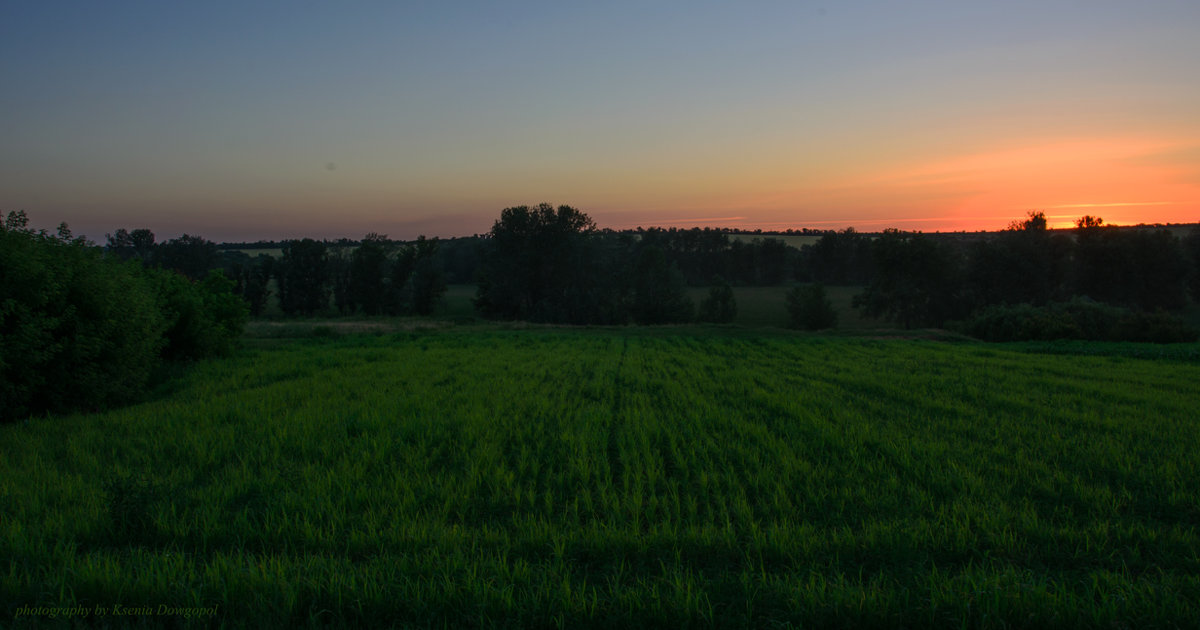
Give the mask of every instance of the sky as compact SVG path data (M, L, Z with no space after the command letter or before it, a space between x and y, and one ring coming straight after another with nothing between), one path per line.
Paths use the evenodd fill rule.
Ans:
M749 229L995 230L1038 210L1060 227L1087 213L1117 224L1200 222L1200 3L1193 0L979 1L885 0L513 2L143 1L0 0L0 213L25 209L34 226L52 228L62 221L96 241L119 228L151 228L161 241L186 233L220 241L359 237L372 231L398 238L484 234L506 206L565 203L586 212L603 228L720 226Z

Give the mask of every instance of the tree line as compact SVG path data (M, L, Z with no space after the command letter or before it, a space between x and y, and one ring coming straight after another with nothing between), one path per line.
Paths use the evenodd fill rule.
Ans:
M486 318L586 324L655 323L732 320L737 308L731 286L797 286L786 298L792 325L804 328L830 327L837 321L822 285L864 286L854 305L865 315L906 327L956 327L986 338L1030 337L1042 334L1096 335L1084 318L1125 321L1121 334L1109 331L1108 337L1134 337L1128 329L1175 326L1172 317L1200 291L1200 233L1181 239L1167 230L1116 228L1091 215L1080 218L1075 231L1049 230L1044 213L1033 213L996 234L931 234L887 230L880 234L863 234L851 229L823 233L814 243L797 248L770 236L739 240L725 228L602 230L584 213L569 206L541 205L506 208L486 235L467 238L399 243L373 233L356 242L291 241L282 243L283 257L226 252L218 255L216 245L187 235L155 246L149 230L119 231L109 239L109 251L123 257L150 257L157 264L196 277L212 266L223 266L254 315L262 314L269 294L274 291L284 315L309 315L320 312L351 314L430 314L449 283L476 284L475 310ZM709 287L709 296L697 304L689 299L686 287ZM994 322L1022 320L1019 332L1005 332Z
M825 246L839 255L826 257L815 279L836 282L847 280L867 285L854 304L868 316L890 320L904 327L952 327L984 339L1005 340L1072 337L1079 338L1152 341L1193 340L1196 335L1177 314L1200 295L1200 231L1181 239L1168 230L1118 228L1104 225L1100 217L1082 216L1071 233L1048 230L1045 215L1036 211L997 234L971 239L959 239L888 230L874 239L848 232L832 237Z
M487 318L580 324L657 324L694 321L697 308L687 293L687 278L678 259L679 250L667 232L654 230L637 235L598 230L594 221L586 214L565 204L507 207L484 238L474 307ZM711 321L731 321L737 310L727 281L710 276L714 288L700 307L700 316Z
M1099 217L1082 216L1073 231L1049 230L1044 214L1035 211L999 233L933 234L892 230L867 235L851 229L822 232L818 240L798 249L770 236L741 240L724 228L601 230L587 214L569 206L541 205L506 208L486 235L467 238L400 243L373 232L359 241L285 241L281 258L218 250L215 244L189 235L156 245L148 229L109 235L108 250L120 258L140 258L198 279L212 267L223 268L254 315L261 315L273 291L285 316L324 313L386 315L431 313L449 283L478 285L474 307L481 317L581 324L657 323L732 320L737 311L732 286L794 286L786 301L793 326L813 329L833 326L837 320L822 286L843 285L864 287L853 303L864 315L907 327L954 327L984 338L1030 338L1042 335L1136 338L1135 329L1160 329L1159 339L1189 335L1176 314L1200 295L1200 231L1181 239L1168 230L1107 227ZM709 295L697 305L688 296L686 287L709 287ZM1115 322L1102 334L1087 319Z
M333 311L342 314L388 315L430 315L444 293L446 284L439 252L439 240L420 237L413 244L389 240L385 234L369 233L359 242L345 240L332 243L308 238L281 242L282 255L278 258L264 253L253 257L240 251L221 249L217 244L201 237L188 235L158 243L149 229L119 230L107 236L106 252L122 260L137 260L149 266L174 270L194 280L217 268L234 281L234 292L244 299L252 316L263 316L270 297L274 294L284 315L306 316Z

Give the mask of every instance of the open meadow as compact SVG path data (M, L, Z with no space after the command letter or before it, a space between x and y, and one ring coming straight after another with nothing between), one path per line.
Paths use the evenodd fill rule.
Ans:
M489 326L346 335L326 326L301 339L253 338L232 358L199 362L142 404L104 413L45 418L0 427L0 625L47 623L36 606L111 611L55 620L63 623L281 627L340 626L590 627L714 625L724 627L1175 627L1200 620L1200 389L1200 345L1073 344L1015 345L819 336L728 327L568 328ZM149 611L207 610L194 616ZM136 612L115 618L113 605Z

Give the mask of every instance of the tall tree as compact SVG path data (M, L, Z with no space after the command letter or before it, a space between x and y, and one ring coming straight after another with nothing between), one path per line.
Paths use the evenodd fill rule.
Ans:
M837 314L826 294L824 286L819 284L810 284L795 286L786 296L786 303L791 327L807 330L818 330L836 327L837 321Z
M1148 310L1182 308L1187 300L1188 280L1192 265L1180 239L1168 231L1104 226L1099 219L1087 223L1082 218L1077 224L1075 271L1076 292L1098 301Z
M328 308L330 299L328 251L324 243L308 238L286 242L283 248L282 258L278 266L277 276L279 283L281 308L287 315L309 315Z
M208 273L219 266L218 261L218 248L216 244L202 237L185 234L178 238L169 240L156 247L154 260L157 265L167 269L177 271L194 281L200 281L207 277Z
M130 232L122 227L112 234L106 234L107 243L105 249L111 254L122 260L136 259L146 264L150 264L154 261L155 246L155 235L148 229L136 229Z
M977 307L1005 303L1011 304L1028 303L1039 305L1067 297L1069 264L1072 245L1065 235L1050 233L1044 212L1031 212L1025 220L1012 222L1008 229L987 240L978 242L972 251L967 272L971 299Z
M234 294L241 296L248 306L249 314L256 317L263 314L270 293L269 282L272 276L272 267L274 260L270 255L260 254L254 258L236 262L229 268L229 273L235 284Z
M333 304L339 314L345 315L354 313L357 309L351 294L351 263L353 245L341 243L331 247L327 246L327 259L329 279L329 286L333 300Z
M871 247L871 239L850 227L840 232L831 232L824 235L814 243L802 248L801 253L809 276L815 281L830 285L859 285L868 283L873 271Z
M486 316L508 319L526 319L538 321L581 321L587 317L587 309L579 304L577 291L594 283L594 250L589 241L596 232L595 222L581 211L565 205L556 207L544 203L535 207L523 206L504 209L485 239L485 256L475 304L477 309Z
M713 278L708 296L701 302L696 319L703 322L724 323L732 322L736 318L737 308L736 302L732 287L720 276Z
M1192 299L1200 303L1200 228L1195 228L1182 240L1181 244L1190 261L1190 288Z
M655 245L651 245L641 248L635 269L634 284L633 317L639 324L659 324L683 322L689 321L693 318L694 304L687 294L683 275L675 265L668 262L662 249Z
M961 281L957 275L960 264L955 252L948 246L918 233L905 233L893 229L884 231L872 244L876 274L864 292L854 298L854 305L862 309L866 316L888 318L906 328L921 326L940 326L948 319L961 315L962 304L959 295Z
M414 245L413 269L408 282L410 289L412 310L419 315L430 315L439 302L446 289L444 277L437 255L439 244L438 238L426 239L422 234Z
M386 308L390 265L389 254L394 247L386 235L372 232L366 235L351 256L349 279L349 291L352 302L358 310L367 315L377 315L383 313Z

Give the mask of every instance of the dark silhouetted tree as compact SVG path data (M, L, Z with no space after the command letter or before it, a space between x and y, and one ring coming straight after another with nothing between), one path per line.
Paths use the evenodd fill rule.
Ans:
M149 229L136 229L130 232L122 227L113 234L106 234L107 243L105 249L111 254L122 260L138 260L148 265L153 263L156 249L155 236Z
M385 310L390 314L403 314L412 312L412 300L410 280L416 267L416 248L409 244L398 249L390 262L389 269L390 278L387 289Z
M447 289L437 255L439 242L436 238L426 239L422 234L413 246L413 268L408 280L410 298L413 312L419 315L428 315L432 313Z
M1192 267L1181 241L1169 231L1104 226L1100 220L1085 222L1081 219L1077 224L1075 252L1075 292L1101 302L1147 310L1178 309L1185 305L1188 279Z
M854 298L854 306L861 308L866 316L887 318L906 328L921 326L941 326L946 320L962 315L962 304L959 295L961 281L957 274L961 264L953 249L946 244L917 233L903 233L892 229L884 231L872 244L875 274L865 291Z
M247 256L245 260L239 260L230 266L229 273L235 284L234 292L245 300L251 316L261 316L265 310L266 304L270 294L269 283L272 276L274 258L266 254L260 254L252 259Z
M461 238L440 239L437 255L439 260L439 265L443 270L447 282L451 284L473 284L477 281L482 259L481 254L482 239L478 237L465 237Z
M789 325L793 328L808 330L817 330L833 328L837 325L837 314L827 296L824 286L820 284L809 284L797 286L790 290L786 297L786 304L789 316Z
M770 238L754 239L753 244L756 250L756 284L766 286L776 286L790 279L790 273L793 266L793 255L798 255L797 251L780 239Z
M686 285L682 274L676 266L668 262L662 249L654 245L641 247L634 273L634 288L632 314L635 321L640 324L661 324L691 321L695 307L686 292Z
M714 278L707 297L700 303L697 317L698 321L717 323L729 323L735 319L737 311L736 301L732 288L727 281L718 276Z
M1012 222L1007 230L975 244L968 263L967 279L969 300L977 307L1003 303L1014 304L1020 303L1043 304L1053 300L1065 298L1068 291L1068 274L1072 247L1069 237L1048 231L1045 213L1033 212L1025 220Z
M329 307L330 291L329 283L330 277L327 248L324 243L306 238L287 242L284 246L281 259L277 267L281 308L287 315L311 315Z
M1181 241L1181 245L1190 261L1190 287L1192 299L1196 301L1200 302L1200 228L1195 228Z
M595 283L596 263L592 238L596 232L595 223L584 213L565 205L556 208L547 203L536 207L522 206L504 209L485 239L485 250L475 305L479 312L487 317L582 323L592 316L586 300L581 300Z
M391 241L384 235L372 232L366 235L351 256L349 279L349 292L352 302L359 311L368 315L377 315L385 312L388 300L390 261L389 256L394 247Z
M849 227L840 232L831 232L824 235L814 243L801 249L801 256L809 277L818 282L828 285L862 285L868 283L872 275L873 267L870 238Z
M329 286L333 301L333 305L339 314L345 315L354 313L357 309L351 294L351 260L353 245L342 243L331 247L327 246L327 264L330 281Z
M209 272L219 266L219 252L216 244L201 237L186 234L178 238L169 240L157 246L154 252L154 263L164 268L177 271L195 281L203 280Z

